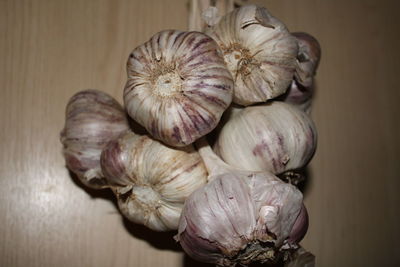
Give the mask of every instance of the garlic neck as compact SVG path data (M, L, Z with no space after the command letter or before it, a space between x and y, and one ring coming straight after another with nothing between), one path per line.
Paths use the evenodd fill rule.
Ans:
M213 179L213 177L232 171L233 168L227 164L217 155L214 152L211 148L206 139L204 137L196 141L196 146L209 174L209 178L208 176L209 181Z
M237 79L238 75L242 75L244 76L249 75L251 71L252 65L257 65L255 60L249 49L248 49L237 43L233 43L228 46L221 45L224 54L224 58L227 63L227 65L231 72L236 74L234 78Z

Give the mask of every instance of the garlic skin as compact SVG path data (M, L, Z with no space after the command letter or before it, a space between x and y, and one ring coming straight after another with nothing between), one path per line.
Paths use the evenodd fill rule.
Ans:
M251 172L233 169L220 161L209 147L202 147L199 151L210 173L209 183L194 192L186 201L182 213L177 238L185 252L195 259L204 262L216 264L220 266L233 266L237 264L246 265L256 261L263 263L274 263L281 259L283 254L282 247L286 245L302 207L302 193L292 185L283 182L269 172Z
M254 5L247 5L234 10L227 14L216 24L209 27L205 32L215 40L222 49L226 63L234 79L234 93L233 102L245 106L275 98L285 92L292 81L296 65L296 58L298 50L298 45L295 37L291 35L284 24L273 16L264 8L258 7Z
M218 46L209 36L199 32L183 32L175 30L166 30L156 34L147 42L133 50L129 57L127 65L128 79L124 91L124 101L128 114L136 121L147 129L154 138L172 146L181 147L192 143L198 138L207 134L217 126L222 114L232 101L233 80L226 66Z
M65 125L61 133L60 140L64 147L63 152L66 162L67 167L74 173L75 173L82 183L91 188L98 189L109 186L103 176L100 165L100 156L102 150L110 140L116 138L123 132L129 129L129 126L126 114L122 107L114 98L107 94L98 90L93 89L89 89L78 92L70 98L66 108L66 118Z
M293 105L278 101L274 101L263 105L247 107L243 109L230 119L223 127L214 146L215 152L226 162L231 165L241 169L253 171L270 171L275 174L280 174L286 171L299 169L306 165L310 160L315 152L317 141L317 133L314 123L308 115Z
M308 229L309 224L308 213L306 208L304 204L303 204L299 213L291 230L289 237L287 241L288 244L296 246L304 237Z
M156 231L176 230L184 201L193 191L207 183L207 172L199 155L192 146L176 149L167 146L146 136L137 135L132 132L127 132L119 138L109 143L101 155L101 163L102 169L108 181L112 186L113 190L117 197L120 210L122 214L135 223L142 224Z

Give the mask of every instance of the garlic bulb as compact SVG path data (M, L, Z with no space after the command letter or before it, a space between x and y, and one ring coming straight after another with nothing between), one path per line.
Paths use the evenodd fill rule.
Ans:
M222 162L212 151L210 147L203 145L199 151L210 173L208 184L197 190L186 200L179 224L177 239L186 253L197 260L222 266L234 266L238 264L246 265L254 261L274 263L281 259L285 252L283 247L287 242L302 208L302 193L292 185L283 182L269 172L252 172L236 170Z
M129 129L127 117L121 105L113 98L107 94L97 90L90 89L79 92L70 98L66 108L66 119L64 128L61 133L61 142L64 146L63 151L67 166L86 186L93 188L100 188L108 186L100 169L100 157L102 149L106 146L107 142L117 137L123 132Z
M297 58L297 64L296 68L295 77L296 81L306 88L312 86L314 77L319 64L320 59L321 55L321 49L319 43L316 38L311 35L307 33L301 32L296 32L291 34L296 37L299 47Z
M309 34L301 32L296 32L291 35L295 36L299 45L299 49L297 57L297 65L294 79L290 87L287 92L283 97L283 101L296 105L307 113L309 114L311 109L311 102L314 90L314 77L320 61L321 53L321 49L317 40Z
M131 132L126 132L123 136L109 143L101 155L101 165L104 173L118 199L118 203L121 213L135 223L142 224L157 231L177 230L179 218L185 200L189 194L207 182L207 172L199 155L192 146L176 149L171 148L146 136L137 135Z
M292 81L296 65L296 58L298 47L296 40L288 31L284 24L273 16L264 8L258 7L254 5L248 5L239 8L225 15L217 24L213 25L204 31L209 35L218 43L222 50L228 67L234 78L234 93L233 102L242 105L248 105L274 98L284 93Z
M273 102L257 106L246 107L225 124L220 132L214 147L216 153L227 163L238 168L253 171L270 171L275 174L279 174L289 170L294 170L302 167L306 165L312 157L316 148L317 136L316 130L314 124L308 115L293 105L282 102L274 101Z
M149 41L133 50L127 63L128 79L124 92L124 101L128 113L133 119L146 128L149 133L156 139L160 140L169 145L178 147L190 144L200 137L208 133L216 127L222 114L232 101L233 80L227 68L217 44L208 36L199 32L184 32L173 30L167 30L156 34Z

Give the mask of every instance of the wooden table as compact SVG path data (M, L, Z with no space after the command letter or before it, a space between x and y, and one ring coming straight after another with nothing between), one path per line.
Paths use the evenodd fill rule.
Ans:
M0 266L204 266L184 257L179 247L172 239L173 233L156 233L128 222L119 215L110 192L86 190L68 174L61 152L59 133L63 126L65 105L71 95L82 89L95 88L105 91L122 101L122 89L126 78L125 65L129 51L162 29L187 29L187 0L160 1L30 0L1 0L0 5L0 76L1 86L0 111L2 115L0 131ZM323 48L322 60L317 75L317 92L312 114L319 132L319 146L310 168L310 175L305 192L305 200L310 216L310 229L302 244L317 256L317 266L400 266L399 225L400 152L399 101L400 39L398 1L359 0L347 1L285 0L271 1L253 1L269 8L272 13L285 22L291 31L307 31L318 38Z

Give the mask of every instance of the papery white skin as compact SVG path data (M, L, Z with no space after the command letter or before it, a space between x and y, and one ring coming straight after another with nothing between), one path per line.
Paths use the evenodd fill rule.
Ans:
M133 119L146 128L153 137L171 146L180 147L193 143L198 138L207 134L217 126L222 114L232 101L233 80L226 66L219 48L215 41L205 34L198 32L184 32L173 30L168 30L157 33L147 42L133 50L128 60L127 66L128 78L124 91L124 102L128 113Z
M296 40L288 31L285 25L280 21L274 17L264 8L258 7L254 5L247 5L234 10L220 19L218 23L205 30L206 33L212 37L216 41L223 51L225 60L235 82L233 102L242 105L249 105L277 97L285 92L292 80L296 65L296 58L298 47Z
M316 149L317 137L315 126L310 117L298 108L292 105L282 102L274 101L263 105L247 107L243 109L234 116L224 125L217 138L214 149L217 154L227 163L238 168L253 171L269 171L275 174L280 174L289 170L295 170L304 166L309 162Z
M127 131L122 137L109 143L101 155L101 166L106 177L118 199L118 204L122 214L135 223L142 224L156 231L176 230L184 201L193 191L207 183L207 172L199 155L192 146L176 149L167 146L147 136L141 136Z
M177 238L185 251L192 257L200 261L225 266L233 266L238 263L247 265L253 261L267 262L271 263L279 258L278 251L285 241L289 237L302 206L302 194L298 189L291 185L283 182L269 172L252 172L237 170L227 165L216 156L208 145L202 144L199 151L210 173L209 178L210 182L205 186L197 190L187 199L181 216Z
M110 140L116 138L123 132L129 129L129 124L125 113L122 107L114 98L107 94L98 90L90 89L78 92L70 98L66 108L66 119L64 128L61 133L61 141L64 146L63 151L67 166L86 186L96 189L102 188L108 186L103 176L100 165L100 156L102 150Z

